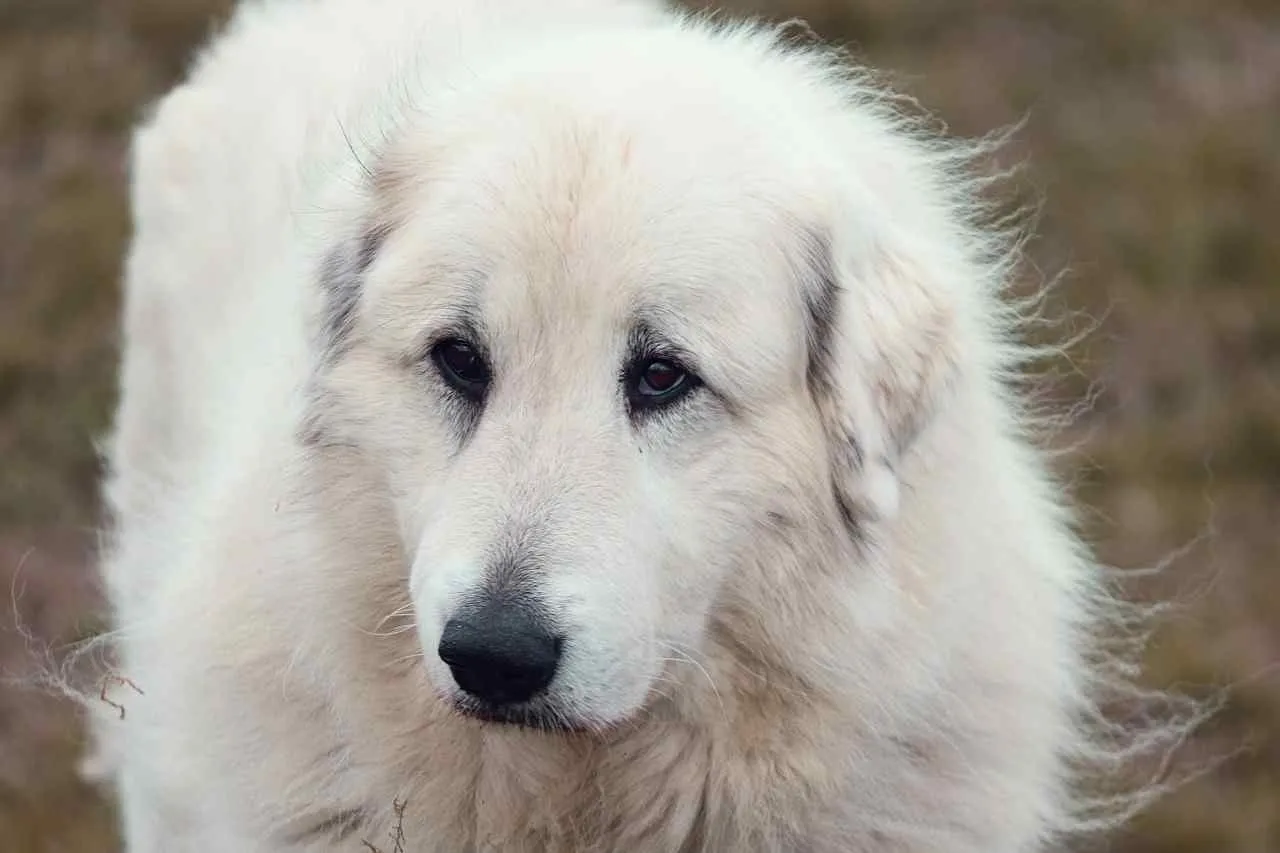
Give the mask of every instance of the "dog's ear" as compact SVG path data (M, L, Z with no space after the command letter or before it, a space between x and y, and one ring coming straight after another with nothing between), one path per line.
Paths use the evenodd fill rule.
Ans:
M898 507L900 464L935 413L958 371L955 307L948 297L947 282L935 279L904 251L870 246L846 247L826 235L811 236L806 287L809 349L808 380L828 441L833 492L844 523L857 532L864 522L893 517Z
M352 332L352 326L363 288L365 273L374 261L389 231L389 226L378 222L364 224L355 235L341 240L327 252L319 270L319 281L322 303L318 332L320 347L327 357L331 357L345 347Z
M405 221L407 203L420 184L427 159L419 152L394 149L383 151L368 150L358 155L351 139L346 139L352 158L344 166L352 171L351 180L338 184L338 199L327 203L333 210L350 211L349 218L339 227L337 236L325 234L327 244L318 273L321 302L316 332L321 351L329 358L344 351L353 332L354 319L363 293L366 274L377 258L391 232Z

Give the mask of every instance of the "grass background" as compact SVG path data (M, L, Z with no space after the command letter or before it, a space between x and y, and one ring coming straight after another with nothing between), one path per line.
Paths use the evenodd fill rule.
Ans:
M804 16L820 35L845 43L961 134L974 135L1026 119L1006 158L1030 164L1011 188L1015 198L1043 204L1038 238L1031 246L1030 277L1068 269L1054 306L1098 327L1053 368L1053 386L1065 401L1099 387L1094 405L1062 439L1073 448L1062 460L1090 514L1087 533L1106 561L1125 567L1150 565L1190 542L1155 594L1181 593L1189 604L1158 636L1149 653L1147 678L1156 685L1236 683L1224 713L1189 746L1192 758L1243 748L1239 755L1158 805L1103 848L1116 853L1280 853L1280 232L1280 3L1270 0L740 0L726 8L779 17ZM192 49L227 11L228 0L0 0L0 581L14 588L15 614L0 612L0 671L30 675L30 644L10 630L17 615L40 643L58 646L93 630L97 600L90 572L98 465L95 450L113 403L119 263L129 226L123 198L125 135L141 109L176 79ZM110 810L72 774L80 734L71 709L0 682L0 850L10 853L106 853L117 849Z

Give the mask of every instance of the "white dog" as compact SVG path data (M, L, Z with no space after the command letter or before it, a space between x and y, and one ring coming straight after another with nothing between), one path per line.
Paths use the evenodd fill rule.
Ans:
M1075 538L1012 384L1020 361L1015 313L1000 301L1014 250L972 220L979 203L966 152L900 117L891 98L834 55L763 26L725 26L622 0L273 0L248 4L136 137L123 385L107 486L115 527L105 572L118 627L120 713L97 723L132 852L421 850L425 853L692 853L698 851L985 853L1041 850L1080 819L1070 769L1088 752L1099 571Z

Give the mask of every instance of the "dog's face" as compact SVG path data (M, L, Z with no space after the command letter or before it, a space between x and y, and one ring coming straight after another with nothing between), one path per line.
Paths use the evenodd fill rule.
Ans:
M334 308L320 421L377 465L392 496L411 566L410 590L429 677L439 693L467 713L495 720L591 729L632 716L661 685L668 662L698 656L711 613L756 562L760 543L790 524L833 541L850 537L855 515L881 502L892 449L894 425L886 420L885 377L861 369L842 316L862 310L834 254L875 241L851 228L859 212L839 209L819 156L760 124L758 115L698 102L591 112L512 93L509 112L475 106L386 152L375 179L378 212L331 266Z

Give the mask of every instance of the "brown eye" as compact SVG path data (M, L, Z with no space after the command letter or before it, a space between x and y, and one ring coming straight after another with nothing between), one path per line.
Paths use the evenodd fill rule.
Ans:
M432 356L443 378L452 387L473 400L482 398L489 384L491 377L490 369L480 352L468 342L460 339L448 339L435 346L432 351Z
M659 397L670 394L679 389L688 376L685 371L671 362L662 360L653 360L648 363L641 374L637 391L645 397Z
M676 361L664 358L645 358L636 363L631 372L627 390L629 403L633 410L651 409L673 403L698 385L697 378Z

